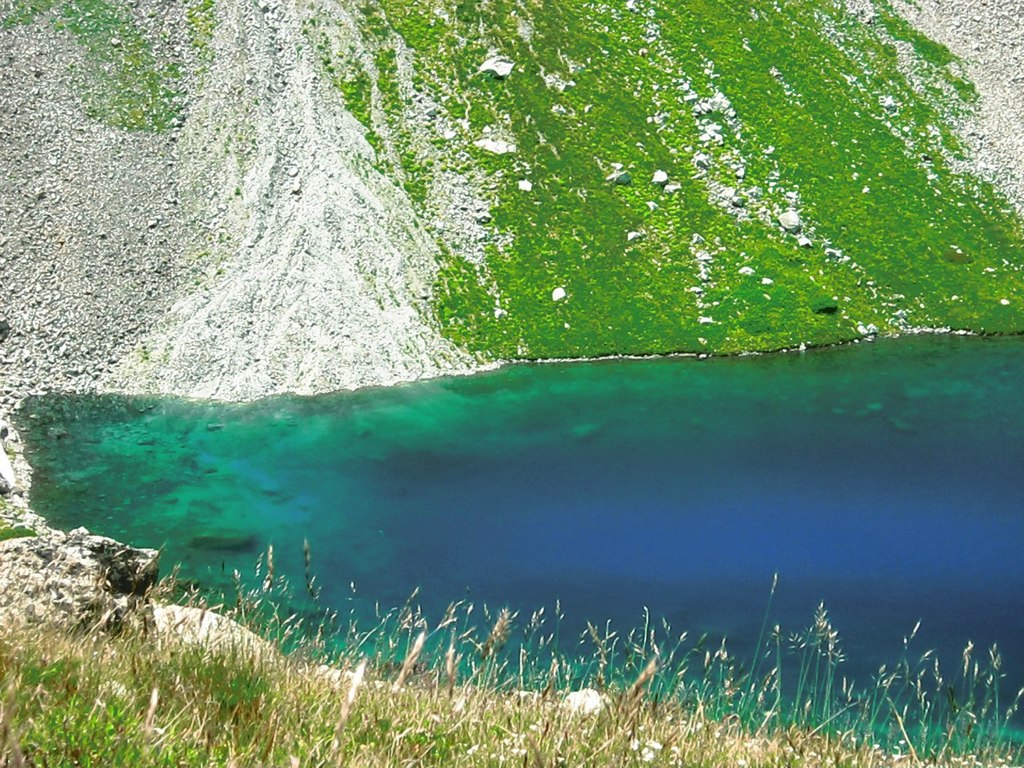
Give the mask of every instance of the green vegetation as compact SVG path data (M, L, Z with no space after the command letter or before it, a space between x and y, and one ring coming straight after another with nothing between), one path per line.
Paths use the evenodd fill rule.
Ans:
M21 525L13 526L0 518L0 542L11 539L36 536L36 532L29 528ZM7 511L11 509L10 503L0 498L0 512Z
M724 5L701 0L674 3L639 0L627 8L584 0L542 5L499 0L486 3L380 0L385 13L366 14L368 38L387 42L387 24L414 50L415 82L435 96L460 134L449 141L437 140L439 163L411 141L399 148L403 172L418 175L416 199L442 171L483 169L494 205L487 264L480 267L453 256L445 261L436 288L436 314L446 334L473 350L508 359L683 351L729 353L835 342L859 337L873 325L885 334L911 327L952 327L992 333L1024 331L1024 230L1008 204L990 185L952 170L964 151L950 125L970 110L975 90L958 75L949 50L924 38L882 4L879 24L866 25L849 16L840 3L754 0ZM507 80L478 73L480 64L498 52L516 63ZM474 144L486 135L515 144L516 152L497 156ZM802 232L783 230L777 216L792 207L800 212ZM380 88L385 114L402 112L397 94ZM899 40L909 43L917 59L902 63L896 49ZM617 163L633 177L630 184L613 184ZM659 169L668 174L668 187L651 181Z
M212 55L209 45L213 37L216 25L215 0L193 0L187 5L186 14L189 26L192 44L204 62L208 62Z
M539 612L521 629L507 610L491 616L460 603L434 627L409 606L385 615L371 631L347 633L348 650L325 658L322 639L287 654L240 639L199 647L130 627L117 637L6 625L0 629L0 762L6 765L256 766L487 765L839 766L1011 764L1021 758L1020 746L1012 746L998 696L999 656L980 666L966 649L962 671L945 681L927 654L914 664L907 653L894 670L882 670L870 689L856 692L837 676L842 651L823 608L807 631L784 641L777 630L766 635L763 665L744 674L723 647L688 646L666 628L648 627L624 637L592 627L582 641L592 656L576 663L557 653ZM794 701L789 704L780 692L779 660L789 644L798 649ZM586 715L567 704L568 693L589 685L600 711ZM293 617L274 625L280 638L295 633Z
M125 0L16 0L14 6L0 21L3 26L33 23L39 19L49 22L56 30L70 33L86 53L83 71L71 73L77 82L88 115L114 126L131 130L161 131L168 128L179 110L176 88L179 75L176 67L159 63L151 40L133 17L131 5ZM199 24L199 18L189 11L190 23Z

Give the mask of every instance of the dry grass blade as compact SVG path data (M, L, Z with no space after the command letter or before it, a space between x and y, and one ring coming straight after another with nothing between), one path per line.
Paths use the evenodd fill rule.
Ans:
M4 764L14 768L25 768L26 764L12 727L13 715L15 707L15 698L16 686L11 684L5 704L0 709L0 745L7 754L7 760Z
M646 665L630 688L628 696L632 700L637 700L642 696L644 688L654 677L658 669L660 662L660 657L656 652Z
M151 692L149 707L148 707L144 723L143 732L146 738L151 738L153 733L154 728L155 716L159 701L159 691L157 687L154 687Z
M274 576L275 572L274 559L274 554L273 545L268 545L266 561L266 575L262 585L262 590L266 592L270 591L274 584Z
M480 649L480 655L482 659L486 659L500 650L506 643L510 634L513 615L511 611L507 608L503 608L500 612L493 628L489 636Z
M453 694L454 688L456 683L457 667L460 658L456 653L454 641L449 646L446 654L445 665L449 696Z
M426 632L421 632L415 641L412 647L407 654L397 678L392 687L393 693L401 690L405 682L412 671L422 651L425 642Z
M332 745L332 751L339 765L343 763L340 751L341 743L341 736L349 719L358 691L363 681L367 665L367 660L363 659L352 674L348 691L340 712Z

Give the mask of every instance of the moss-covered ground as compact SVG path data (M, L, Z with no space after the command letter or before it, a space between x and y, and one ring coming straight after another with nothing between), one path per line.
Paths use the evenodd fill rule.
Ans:
M947 327L992 333L1024 331L1024 235L1019 218L993 186L956 171L965 151L953 127L977 97L948 50L920 35L882 3L872 25L856 19L837 2L753 0L724 4L706 0L532 3L513 0L478 2L385 0L366 10L368 35L386 44L395 31L414 52L416 86L440 100L459 135L432 138L445 162L407 152L402 162L425 190L441 170L482 168L493 203L485 265L450 256L436 285L436 314L446 334L472 349L501 358L542 358L681 351L727 353L829 343L914 327ZM507 56L516 66L501 80L477 70L492 55ZM516 146L501 156L475 145L488 136ZM778 217L791 208L799 213L801 228L787 232ZM621 169L632 177L627 185L607 180ZM387 111L397 113L410 105L392 102ZM657 171L667 174L667 183L653 183Z

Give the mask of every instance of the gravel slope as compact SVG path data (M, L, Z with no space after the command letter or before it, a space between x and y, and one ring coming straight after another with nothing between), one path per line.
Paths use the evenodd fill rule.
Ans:
M120 390L156 392L209 398L246 399L282 392L311 393L395 382L472 369L475 362L446 341L429 325L427 302L436 269L436 247L424 234L406 194L378 170L362 125L345 110L339 97L315 70L315 54L302 33L300 18L293 3L218 3L218 27L211 44L213 56L199 99L191 106L184 146L183 174L209 191L204 225L208 232L207 277L173 306L157 332L142 339L143 351L125 361L103 386Z
M962 133L972 151L975 170L1001 188L1020 211L1024 213L1024 67L1024 0L917 0L913 2L896 0L896 10L927 36L945 45L961 59L965 73L977 88L980 98L977 116L961 129Z

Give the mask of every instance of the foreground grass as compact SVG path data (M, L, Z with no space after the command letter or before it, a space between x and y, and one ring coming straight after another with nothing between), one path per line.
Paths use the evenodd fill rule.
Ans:
M858 696L833 688L836 639L823 610L805 635L798 693L792 705L781 705L777 669L760 676L738 674L723 646L713 652L660 648L650 627L623 640L592 627L588 637L596 651L589 663L568 665L529 629L541 625L535 614L522 641L511 644L515 617L503 610L479 634L465 626L472 608L454 606L435 629L408 607L385 615L375 628L348 638L347 651L327 657L322 643L287 643L290 620L276 624L276 634L294 649L286 655L275 645L237 639L202 645L156 634L150 625L130 628L117 635L7 626L0 631L0 766L178 766L575 765L774 766L998 765L1019 763L1022 754L1001 737L1006 721L993 714L991 697L961 699L941 720L929 721L923 678L901 667ZM571 692L586 683L601 706L595 713L572 706ZM991 694L994 683L967 654L963 670ZM964 680L948 681L952 700ZM904 697L917 687L918 703Z

